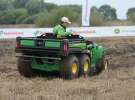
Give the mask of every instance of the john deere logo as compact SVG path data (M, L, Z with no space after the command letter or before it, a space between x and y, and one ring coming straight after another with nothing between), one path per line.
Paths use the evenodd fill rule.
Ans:
M119 34L120 33L120 29L118 28L114 30L114 32L115 34Z

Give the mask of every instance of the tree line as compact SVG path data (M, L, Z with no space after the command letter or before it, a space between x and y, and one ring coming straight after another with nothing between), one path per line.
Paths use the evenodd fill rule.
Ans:
M0 24L34 24L38 27L51 27L58 23L59 23L59 19L63 16L67 16L72 21L74 26L80 26L81 24L81 6L75 5L59 5L59 6L55 4L49 3L44 2L44 0L0 0ZM99 8L95 7L92 7L91 10L91 17L90 21L92 26L99 26L104 25L105 22L110 21L118 20L116 12L116 9L112 7L109 5L104 5ZM133 22L135 22L135 8L130 8L127 13L127 20L129 20Z

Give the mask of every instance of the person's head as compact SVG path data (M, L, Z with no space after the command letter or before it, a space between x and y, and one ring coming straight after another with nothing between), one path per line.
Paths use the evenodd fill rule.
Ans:
M66 17L62 17L60 21L63 26L66 27L71 24L70 20Z

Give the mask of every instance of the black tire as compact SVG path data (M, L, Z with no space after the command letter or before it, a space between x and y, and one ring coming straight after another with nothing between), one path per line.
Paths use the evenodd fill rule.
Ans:
M97 74L103 71L103 70L107 70L107 69L109 65L109 61L107 59L106 60L104 56L103 58L102 58L97 61L96 68L96 72Z
M27 62L23 60L27 60L25 59L20 57L19 59L18 57L18 65L17 63L18 70L20 74L21 75L25 77L30 78L34 76L31 66L31 62L29 61Z
M68 57L64 58L61 62L60 73L63 78L68 79L74 79L78 77L79 69L79 63L77 57L74 55L69 55Z
M84 54L83 54L78 57L79 61L79 76L85 75L89 75L90 73L90 67L91 69L90 65L91 67L90 58L88 55Z

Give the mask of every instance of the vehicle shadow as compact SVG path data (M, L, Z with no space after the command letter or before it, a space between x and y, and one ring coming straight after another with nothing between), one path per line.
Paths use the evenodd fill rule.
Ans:
M60 73L56 71L49 72L45 71L36 71L38 70L34 71L34 73L36 76L37 77L42 77L48 79L46 80L50 80L58 78L62 78L60 75Z

